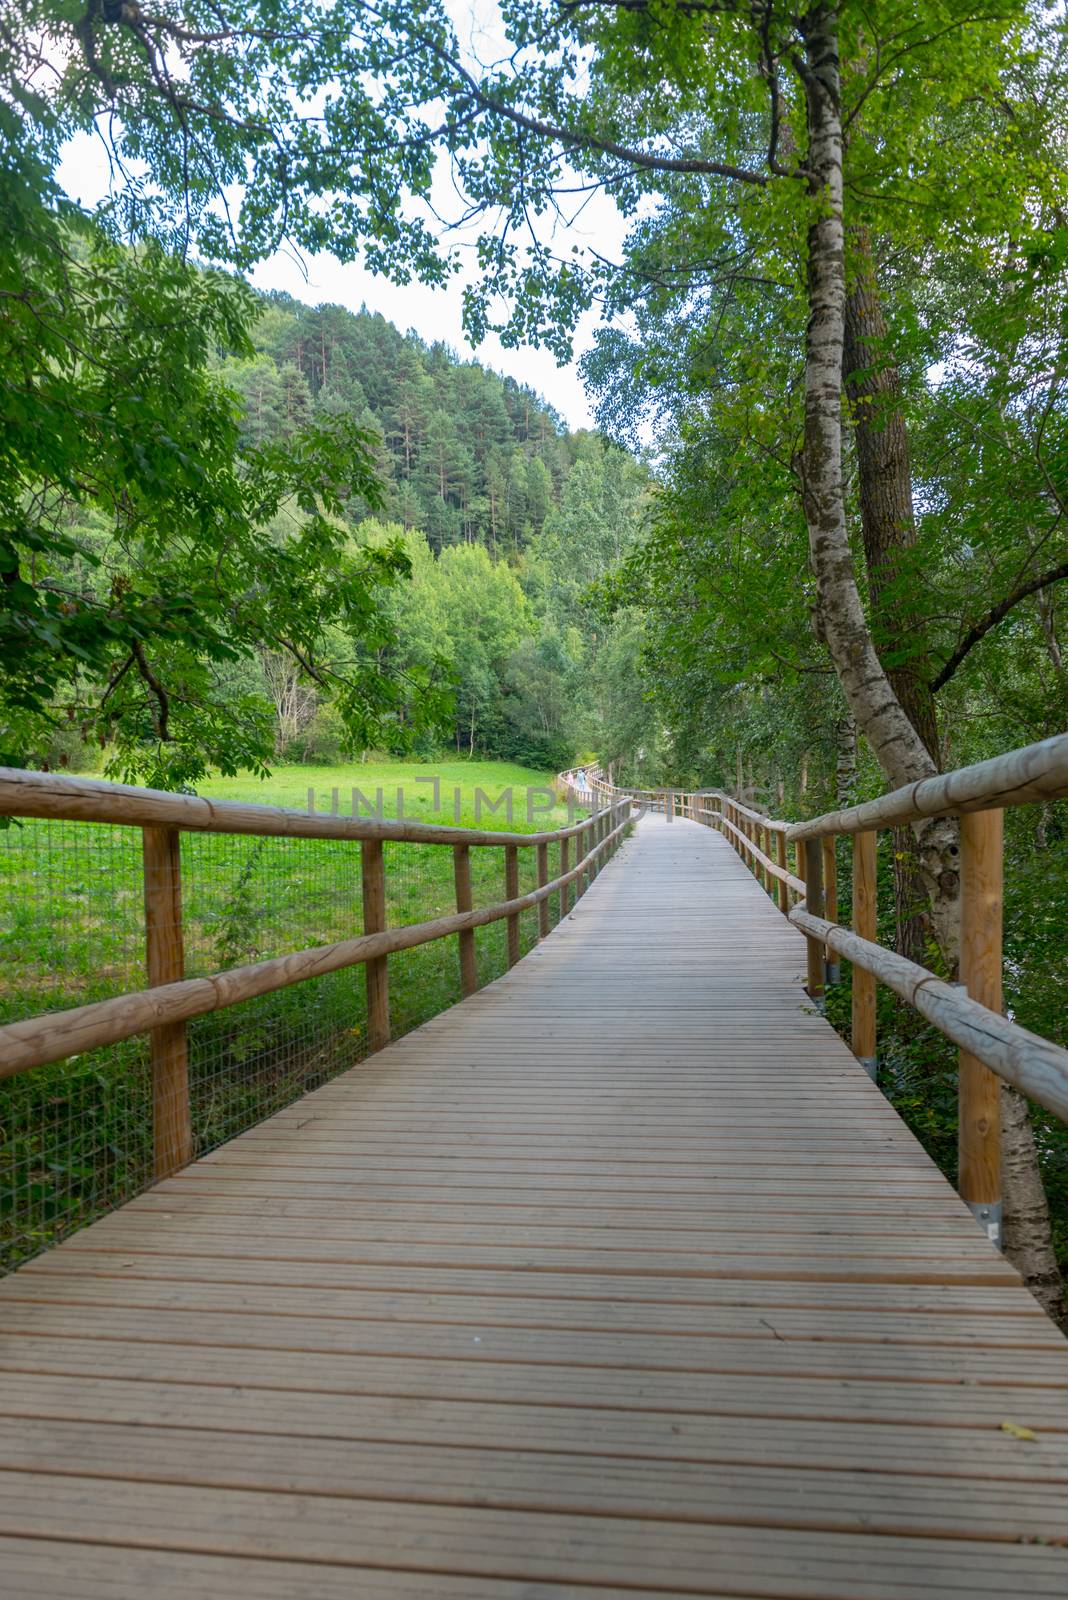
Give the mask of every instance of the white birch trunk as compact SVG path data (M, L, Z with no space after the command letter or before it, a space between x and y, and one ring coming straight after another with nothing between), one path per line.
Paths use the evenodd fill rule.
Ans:
M815 216L808 233L808 279L809 319L806 336L804 446L801 459L802 490L812 568L816 579L820 622L849 707L889 780L895 787L934 774L935 766L891 688L874 647L863 608L848 537L842 464L841 406L846 294L843 201L843 140L841 123L836 9L830 5L816 5L801 22L806 46L803 70L807 99L810 185Z

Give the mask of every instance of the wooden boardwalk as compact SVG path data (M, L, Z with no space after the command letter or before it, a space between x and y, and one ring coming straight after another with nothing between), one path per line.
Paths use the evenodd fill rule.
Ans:
M508 976L0 1284L0 1588L6 1600L207 1600L630 1600L647 1594L874 1600L1068 1595L1068 1435L1068 1348L800 988L805 948L720 837L691 823L649 817L560 929Z

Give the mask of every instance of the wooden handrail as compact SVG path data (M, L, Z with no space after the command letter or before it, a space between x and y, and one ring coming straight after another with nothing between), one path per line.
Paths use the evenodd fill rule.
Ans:
M1060 735L983 762L901 788L869 802L794 824L767 819L721 791L714 791L719 807L694 807L691 815L718 827L770 893L774 883L780 909L807 938L809 994L821 1004L825 984L838 976L831 952L845 956L853 965L852 1043L855 1055L873 1078L877 1075L875 981L897 993L959 1046L959 1186L961 1195L994 1242L1000 1242L999 1078L1068 1120L1068 1052L1001 1015L1002 813L1005 807L1068 797L1068 734ZM948 815L961 816L961 985L952 985L876 942L876 830ZM836 836L853 835L853 930L837 926ZM786 843L794 844L805 880L788 873ZM770 859L770 839L776 834L778 861ZM761 832L768 849L762 850L753 832ZM802 897L791 908L789 893Z
M383 818L346 818L241 802L215 800L81 778L0 768L0 815L92 822L141 827L166 826L188 832L361 841L372 840L496 847L512 844L527 847L576 835L587 825L583 821L566 828L528 833L476 829Z
M989 760L905 786L866 803L787 826L787 837L793 840L900 826L912 822L943 816L998 809L1068 797L1068 734L1061 734Z
M742 804L730 796L725 795L721 797L730 800L732 806L739 814L755 824L774 833L781 832L785 834L790 826L787 822L777 819L773 819Z
M790 920L807 934L828 945L890 988L948 1037L1007 1082L1068 1121L1068 1051L1044 1039L970 997L961 985L947 983L925 968L797 906L790 914Z
M597 858L618 842L630 824L628 813L575 866L543 886L495 905L398 928L383 930L196 979L181 980L59 1012L50 1013L0 1027L0 1078L10 1077L28 1069L156 1029L163 1029L303 981L363 963L371 965L392 954L454 934L467 935L491 922L514 917L587 874Z
M154 1177L170 1176L193 1157L193 1137L188 1078L188 1021L319 976L362 964L365 969L368 1048L377 1051L391 1040L388 956L457 934L462 996L478 988L474 930L505 919L508 965L520 959L520 913L537 907L539 939L549 933L548 898L557 893L565 910L572 882L578 896L598 865L611 854L630 825L631 801L621 797L595 816L561 828L528 833L475 829L379 818L348 818L140 789L96 780L0 768L0 815L139 827L143 836L148 989L0 1026L0 1079L144 1033L149 1035L153 1102ZM196 979L184 978L179 844L181 832L348 841L360 846L364 933L355 937ZM457 914L399 928L388 929L384 842L445 845L455 853ZM504 847L506 900L473 910L470 879L470 848ZM519 849L534 848L537 858L537 889L519 895ZM548 879L548 846L560 844L561 873ZM575 839L574 866L569 866L571 839ZM584 854L580 842L588 836L592 845Z
M746 851L753 856L774 879L785 884L787 888L803 897L805 892L805 882L791 873L783 866L766 855L732 822L725 816L720 819L721 830L737 838Z

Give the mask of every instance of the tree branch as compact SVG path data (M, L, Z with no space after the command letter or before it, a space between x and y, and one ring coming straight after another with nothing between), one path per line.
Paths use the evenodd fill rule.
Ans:
M581 133L529 115L487 93L475 77L452 55L435 41L425 38L424 43L463 80L476 103L483 109L509 121L528 132L557 141L570 148L591 150L608 155L643 170L672 172L716 176L763 187L768 184L766 174L698 157L669 157L639 150L591 133Z
M136 639L131 646L131 651L140 676L156 700L158 709L153 718L158 738L162 741L169 740L169 725L170 704L169 697L161 682L154 674L149 664L142 643Z
M932 693L938 692L955 674L972 649L1024 599L1068 577L1068 560L1038 576L1020 584L987 612L984 617L970 627L956 648L930 683Z

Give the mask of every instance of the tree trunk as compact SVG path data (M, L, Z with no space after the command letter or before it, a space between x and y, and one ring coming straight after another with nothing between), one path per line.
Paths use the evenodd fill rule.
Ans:
M1004 1228L1003 1247L1006 1255L1021 1274L1031 1292L1051 1317L1063 1324L1065 1319L1063 1287L1052 1244L1049 1211L1038 1165L1033 1129L1026 1099L1006 1084L1002 1084L1001 1091Z
M808 232L808 320L805 359L805 430L800 462L802 497L808 531L810 559L817 586L818 621L849 707L889 782L898 787L936 774L937 735L925 721L922 690L911 687L919 727L915 726L883 667L865 617L848 538L842 465L841 399L846 330L845 241L843 211L843 154L836 13L829 4L817 4L801 21L806 53L800 66L806 97L809 172L815 215ZM1009 1115L1003 1139L1007 1200L1015 1212L1008 1252L1029 1283L1047 1293L1052 1250L1030 1127L1027 1116ZM934 930L952 972L956 967L958 936L959 848L956 825L938 821L917 828L920 862L930 900ZM873 460L888 463L894 483L870 487L872 507L900 540L905 505L897 480L908 463L903 420L882 443L868 438ZM911 485L906 518L912 528ZM884 565L879 582L889 582Z
M887 354L889 332L877 283L871 240L866 228L853 227L849 233L854 276L847 292L843 374L851 408L857 462L860 515L868 582L873 639L881 659L891 656L886 668L888 681L930 758L933 771L939 768L939 742L935 701L929 685L926 656L915 654L902 662L892 659L906 641L923 641L924 622L909 598L905 558L915 542L915 518L906 424L902 409L899 369ZM954 967L959 890L959 842L957 826L950 818L895 832L894 877L898 953L918 962L923 962L928 914L950 970Z
M841 809L852 805L855 793L857 762L857 731L856 722L852 714L848 712L836 722L836 806Z
M876 279L871 240L867 228L850 228L851 261L855 273L846 300L844 374L851 407L857 458L862 532L872 610L872 629L876 646L886 653L901 652L909 642L923 640L923 620L911 603L904 579L907 552L915 545L915 517L906 425L901 406L901 387L898 366L885 354L890 336ZM887 678L933 762L938 763L939 749L935 702L927 677L925 656L913 656L887 665Z
M841 402L845 325L845 283L841 122L835 10L821 3L803 19L807 59L802 63L807 102L808 160L815 217L808 231L808 285L809 319L806 332L804 442L800 460L802 497L808 532L811 565L816 579L819 621L849 707L885 773L896 785L934 775L935 765L893 691L877 655L861 602L847 531L842 463Z

